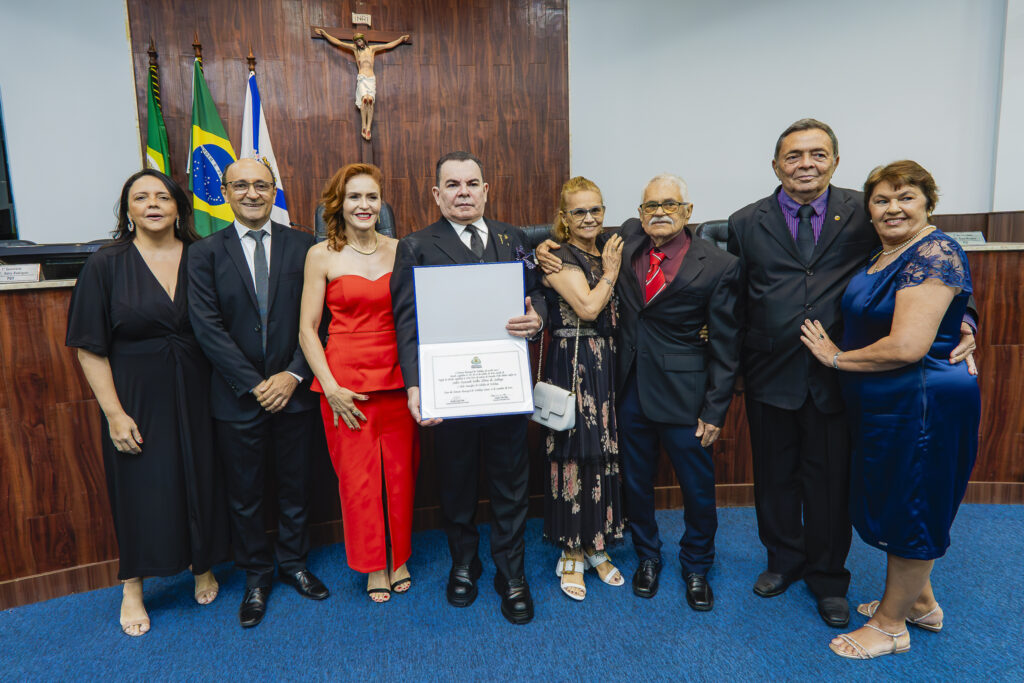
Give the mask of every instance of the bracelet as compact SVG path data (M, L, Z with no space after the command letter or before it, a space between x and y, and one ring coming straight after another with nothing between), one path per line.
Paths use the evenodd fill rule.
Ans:
M834 355L832 360L832 364L833 368L837 370L839 369L838 364L838 358L842 351L837 351Z
M610 279L606 277L602 276L601 280L605 281L610 287L614 288L615 283Z

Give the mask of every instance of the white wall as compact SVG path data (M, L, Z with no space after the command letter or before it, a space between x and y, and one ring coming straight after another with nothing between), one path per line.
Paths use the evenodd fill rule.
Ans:
M109 236L114 226L113 207L125 178L143 166L125 0L0 0L0 90L7 140L8 159L19 237L41 243L80 242Z
M694 200L694 221L721 218L770 192L777 184L769 166L778 134L794 120L811 115L831 125L839 137L841 162L833 181L838 185L858 188L873 166L900 158L915 158L934 174L942 192L939 213L988 212L992 207L1005 0L774 0L668 1L569 0L570 172L592 177L604 191L610 225L635 214L643 184L657 172L675 172L687 179Z
M1019 211L1024 203L1024 174L1021 167L1021 161L1024 157L1024 68L1024 0L1009 0L1007 6L997 147L992 210L997 211Z

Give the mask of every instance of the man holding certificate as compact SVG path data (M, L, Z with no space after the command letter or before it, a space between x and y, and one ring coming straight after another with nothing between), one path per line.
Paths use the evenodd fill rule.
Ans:
M442 219L402 239L398 246L391 289L400 363L413 417L423 426L433 426L442 513L453 562L447 588L447 600L456 607L467 607L475 600L482 567L478 554L479 535L473 519L478 501L477 485L481 461L486 474L492 509L491 549L496 571L494 586L502 599L501 612L513 624L527 623L533 616L533 603L524 573L524 536L528 497L527 414L496 414L443 421L421 416L421 402L416 293L413 267L510 262L529 251L523 233L514 226L483 218L489 185L483 181L481 161L467 152L452 152L441 157L436 166L433 194L442 214ZM506 334L522 338L533 337L541 330L545 309L537 272L526 270L524 314L511 316L505 325Z

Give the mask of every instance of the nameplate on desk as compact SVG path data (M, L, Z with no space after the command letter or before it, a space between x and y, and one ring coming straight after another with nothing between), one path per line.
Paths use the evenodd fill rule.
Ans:
M946 234L958 242L963 247L986 244L986 239L981 231L964 231L962 232L947 232Z
M34 282L40 281L41 271L41 264L16 264L0 265L0 283L11 283Z

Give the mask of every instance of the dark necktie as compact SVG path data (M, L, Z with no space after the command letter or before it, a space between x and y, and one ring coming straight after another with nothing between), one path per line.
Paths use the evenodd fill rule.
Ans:
M666 287L666 282L664 274L660 266L665 254L655 247L650 252L650 263L645 282L645 303L649 303L653 298L657 294Z
M477 228L473 225L468 225L464 227L470 234L470 249L477 259L482 259L484 252L484 245L478 233Z
M261 230L249 230L247 236L255 241L254 266L254 282L261 323L262 347L266 353L268 305L269 273L265 249L263 240L267 233Z
M812 256L815 246L815 242L810 217L815 213L814 208L810 205L803 205L798 208L797 214L799 219L798 224L796 240L798 251L804 261L809 262Z

